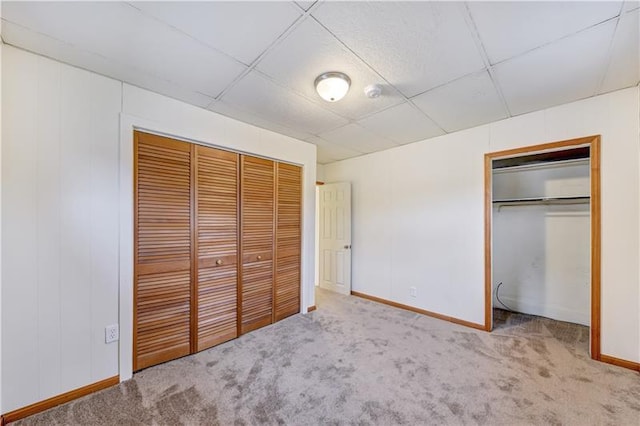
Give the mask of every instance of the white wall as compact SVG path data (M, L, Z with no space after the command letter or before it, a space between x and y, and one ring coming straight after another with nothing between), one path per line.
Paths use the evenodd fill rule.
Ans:
M232 120L204 110L4 45L2 61L2 113L2 257L1 378L2 398L0 412L7 412L64 392L119 374L122 380L131 376L132 332L132 140L135 127L303 165L304 169L303 260L303 306L313 304L315 180L316 174L315 146ZM116 323L122 327L120 344L104 344L104 326Z
M483 269L483 153L488 150L488 128L478 128L365 156L326 165L325 171L327 182L352 181L352 290L410 305L477 323L482 323L484 315L481 302L483 295L483 275L477 273ZM417 289L417 298L409 297L409 289L414 285Z
M2 207L2 382L3 394L2 408L5 412L117 374L117 344L105 345L104 326L118 322L118 150L121 86L118 82L6 46L3 50Z
M3 315L2 310L2 272L2 243L1 245L2 237L2 185L0 185L0 413L4 413L2 406L2 386L1 382L2 374L2 333L1 320ZM2 102L0 101L0 180L1 182L2 170L2 127ZM0 40L0 100L2 99L2 62L4 45ZM0 32L1 34L2 23L1 25L2 20L0 18ZM2 6L0 3L0 9Z
M499 299L508 307L517 311L555 319L589 325L590 318L590 208L587 200L585 204L571 205L493 205L493 284L494 306L501 307L495 296L497 284L501 282ZM553 163L541 166L511 168L495 170L493 174L493 199L529 198L533 197L590 196L589 160L565 164Z
M353 185L353 290L480 324L484 322L483 173L483 153L597 134L602 134L601 183L602 197L602 353L635 362L640 361L640 291L638 263L640 234L639 141L639 88L635 87L521 116L373 154L325 165L326 181L351 181ZM409 297L409 286L417 286L418 298Z

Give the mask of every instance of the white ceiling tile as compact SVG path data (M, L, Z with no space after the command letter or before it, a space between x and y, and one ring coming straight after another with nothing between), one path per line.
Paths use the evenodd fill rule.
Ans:
M412 96L483 68L484 64L471 33L466 23L461 3L447 2L326 2L318 7L312 14L351 49L405 95Z
M616 16L620 13L621 2L610 1L606 2L562 1L537 1L515 2L469 2L468 6L482 41L491 63L499 62L579 31Z
M364 86L375 83L383 83L382 79L373 72L362 61L349 51L325 29L313 19L308 19L299 26L261 60L257 67L261 71L276 80L311 99L324 104L325 108L343 116L356 119L360 117L399 103L405 99L393 88L387 85L383 89L383 95L375 99L368 98L364 93ZM333 103L323 101L315 90L314 82L317 76L328 71L338 71L346 73L351 79L351 88L343 100Z
M318 152L322 151L324 156L330 158L335 161L356 157L362 155L362 153L352 149L346 147L341 144L332 143L325 140L319 137L314 136L305 140L314 144L318 147Z
M482 72L467 76L448 84L431 90L412 99L413 102L433 120L448 132L455 131L476 126L508 117L506 112L488 72Z
M2 35L5 42L42 55L51 58L122 81L126 81L131 84L200 107L207 107L214 99L210 97L185 88L172 82L155 77L138 70L130 68L125 65L111 61L105 57L78 49L71 45L49 37L43 34L28 30L18 25L2 20Z
M230 105L260 116L270 121L308 133L315 134L344 124L348 121L343 118L272 82L254 70L231 88L224 96L222 100Z
M606 68L609 48L615 26L615 21L610 21L515 58L506 61L494 66L495 75L512 114L516 115L588 97L594 94Z
M320 137L332 143L337 144L358 152L365 153L369 153L386 149L397 146L397 144L354 123L350 123L342 127L319 134Z
M623 13L626 12L636 9L640 8L640 0L628 0L624 2L623 9Z
M640 82L640 8L621 16L615 35L612 48L610 63L601 90L602 93L636 85Z
M315 1L311 1L295 1L296 4L301 8L306 11L307 10L314 4L317 2Z
M222 101L218 101L208 107L209 111L210 110L226 116L233 119L265 129L301 140L305 140L314 135L292 129L286 126L281 125L254 114L228 104Z
M131 3L137 8L161 20L199 40L229 55L246 64L250 64L294 22L301 16L302 11L293 4L284 2L232 2L226 1L202 2L149 2L144 1Z
M375 133L380 134L393 141L399 144L404 144L421 140L444 134L443 130L438 127L435 123L422 113L408 103L404 103L387 109L360 120L356 123Z
M200 43L172 28L143 14L138 10L125 3L105 2L17 2L3 4L3 18L56 39L73 45L79 49L92 52L164 80L172 81L192 90L211 96L217 95L246 68L238 62Z

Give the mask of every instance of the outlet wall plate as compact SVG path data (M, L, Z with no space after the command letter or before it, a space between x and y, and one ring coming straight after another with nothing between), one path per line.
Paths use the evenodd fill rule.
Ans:
M120 340L119 339L119 326L116 324L112 325L110 325L106 327L105 328L105 343L109 343Z

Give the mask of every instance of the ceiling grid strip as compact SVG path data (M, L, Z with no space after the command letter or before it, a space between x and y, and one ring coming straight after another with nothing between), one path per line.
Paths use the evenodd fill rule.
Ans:
M221 100L235 85L251 72L255 70L259 72L256 67L265 56L309 17L312 12L317 6L319 2L315 2L309 9L305 11L274 41L270 45L238 76L220 93L215 98L207 107L208 110L217 102Z
M465 2L462 8L464 17L473 39L477 46L484 64L502 105L509 118L513 116L499 84L492 66L474 20L469 9L467 2Z
M607 62L603 68L602 72L595 89L593 93L594 96L601 92L607 74L612 60L615 39L620 25L620 20L623 14L624 2L620 6L620 10L618 15L616 19L616 23L609 45L608 49Z

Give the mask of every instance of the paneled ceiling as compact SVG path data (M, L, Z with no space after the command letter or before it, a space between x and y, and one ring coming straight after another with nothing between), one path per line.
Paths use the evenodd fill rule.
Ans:
M640 1L574 2L330 2L2 2L2 39L6 43L190 103L254 125L316 144L320 164L389 148L638 84L640 80ZM314 91L314 79L325 71L342 71L349 75L353 83L345 99L335 103L324 102ZM372 100L364 95L363 87L375 83L383 85L383 96Z

